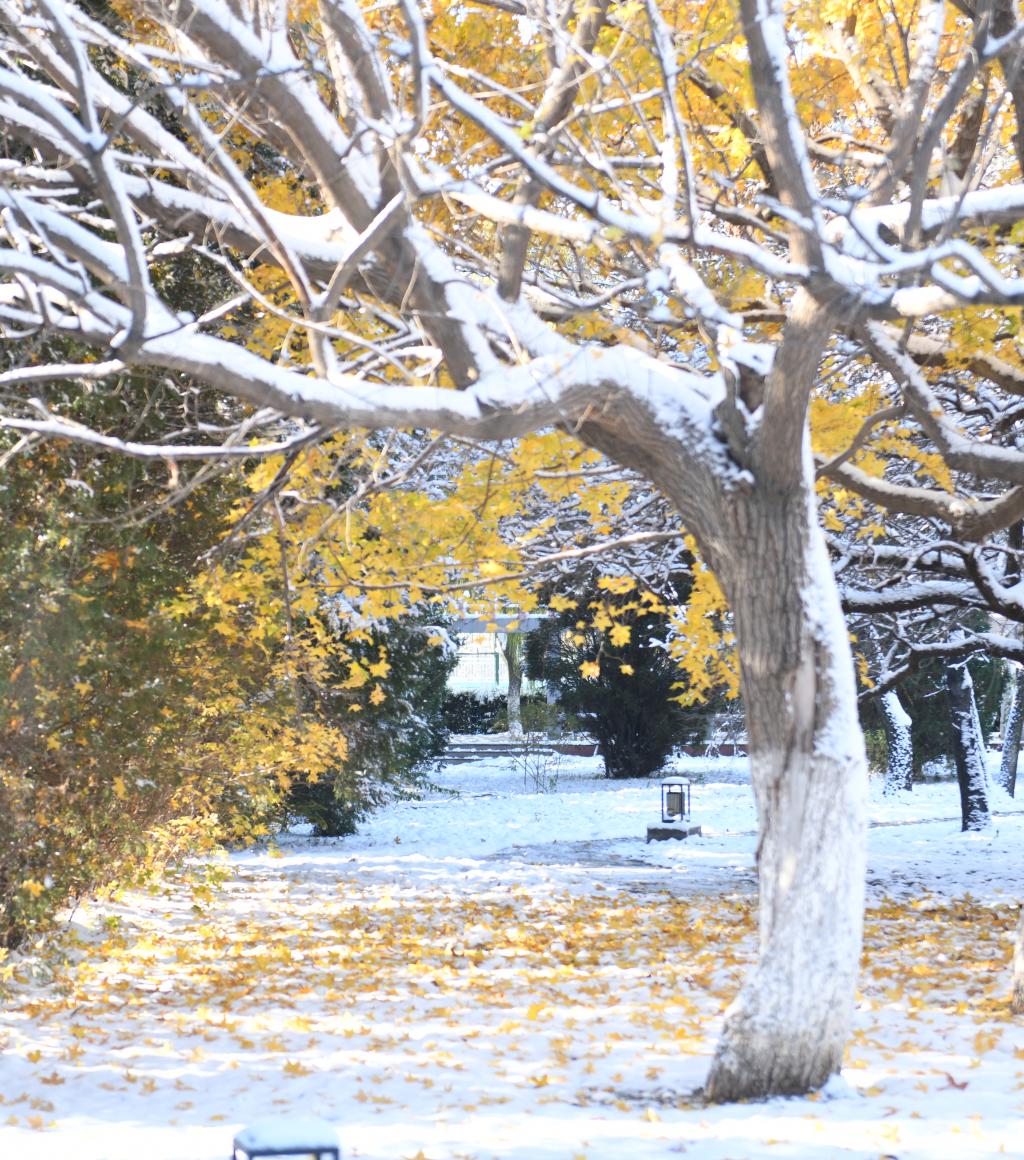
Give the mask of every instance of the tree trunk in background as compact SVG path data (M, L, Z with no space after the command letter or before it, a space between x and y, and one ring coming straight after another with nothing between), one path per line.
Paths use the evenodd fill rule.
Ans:
M1019 752L1024 721L1024 668L1018 668L1014 680L1011 706L1004 725L999 780L1001 785L1011 797L1015 795L1015 789Z
M522 661L523 633L508 633L505 638L505 642L501 647L507 665L509 680L507 695L507 709L508 731L512 740L522 740L524 735L521 714L521 699L523 672Z
M1011 797L1015 795L1015 786L1024 712L1024 668L1014 665L1015 676L1010 707L1002 726L1002 755L1000 764L999 783ZM1010 550L1006 556L1003 581L1007 587L1012 587L1021 581L1020 554L1024 549L1024 521L1017 521L1007 529L1007 545ZM1019 134L1024 133L1024 124L1019 129Z
M945 675L953 741L954 756L960 790L963 831L987 829L991 822L988 799L988 778L985 764L984 749L975 702L973 683L966 661L947 664Z
M849 639L808 485L798 496L747 496L734 504L728 517L743 551L715 557L713 565L734 610L750 745L751 779L757 801L760 957L729 1010L707 1083L707 1098L718 1101L806 1092L821 1086L840 1068L851 1025L861 948L864 892L867 769L858 717Z
M905 710L895 690L890 690L881 697L881 707L888 752L884 788L884 793L888 795L911 790L913 785L913 749L911 731L911 719Z

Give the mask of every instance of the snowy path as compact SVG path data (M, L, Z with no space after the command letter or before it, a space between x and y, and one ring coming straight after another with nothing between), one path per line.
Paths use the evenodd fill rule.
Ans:
M226 860L222 889L211 892L200 878L78 914L79 971L55 980L25 978L0 1018L0 1159L5 1160L128 1160L225 1160L237 1126L269 1114L316 1114L335 1122L348 1158L563 1160L778 1157L948 1159L1024 1153L1024 1024L1006 1015L1008 937L1023 888L1024 817L1003 817L990 835L963 838L943 816L955 807L955 786L928 786L894 802L874 800L874 819L882 824L871 831L868 943L856 1035L842 1080L819 1098L706 1110L697 1097L723 1010L754 953L753 809L734 764L695 790L695 815L706 836L683 843L645 843L641 834L657 805L657 785L598 781L583 760L563 770L557 794L523 794L521 773L511 766L462 767L443 776L475 795L395 804L372 819L357 837L333 843L293 839L279 852L249 852Z

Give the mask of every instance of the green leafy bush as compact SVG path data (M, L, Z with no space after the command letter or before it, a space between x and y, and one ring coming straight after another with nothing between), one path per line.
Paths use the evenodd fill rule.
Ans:
M450 733L459 734L486 734L500 731L507 718L506 699L500 695L481 697L470 691L449 692L444 700L443 711L443 720Z
M412 792L432 763L444 752L449 733L445 710L447 677L457 661L455 651L433 642L439 638L436 614L428 624L424 615L391 621L369 633L362 646L350 645L356 657L370 663L375 658L386 654L388 670L378 679L382 698L364 705L359 713L349 712L350 700L328 693L324 709L329 717L332 707L345 732L348 753L325 775L313 780L296 770L288 797L288 807L293 814L311 823L317 836L341 836L355 832L358 821L389 796Z
M704 706L684 708L676 701L681 675L663 643L669 631L668 615L647 609L628 596L617 597L593 588L586 601L578 601L579 609L599 602L612 610L618 644L611 644L611 634L593 627L574 607L549 620L528 636L526 646L526 673L531 679L543 682L557 694L560 709L573 717L580 728L596 739L607 777L618 778L648 777L662 768L673 749L680 744L699 744L705 736L708 711Z

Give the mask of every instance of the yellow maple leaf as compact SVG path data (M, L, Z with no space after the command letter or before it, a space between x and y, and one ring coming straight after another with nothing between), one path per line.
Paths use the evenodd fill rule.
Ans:
M597 679L600 673L600 667L597 662L589 661L585 661L579 665L581 673L585 679Z
M619 594L624 594L634 590L636 586L636 582L633 578L620 576L621 577L603 577L598 580L598 588L604 590Z

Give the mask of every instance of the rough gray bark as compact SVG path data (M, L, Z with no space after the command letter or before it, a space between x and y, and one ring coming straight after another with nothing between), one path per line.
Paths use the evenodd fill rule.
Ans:
M911 790L913 786L913 749L911 731L911 720L894 689L882 695L880 702L888 750L884 789L886 795Z
M1022 906L1017 926L1015 931L1012 967L1012 986L1011 1009L1014 1014L1024 1014L1024 906Z
M991 819L988 798L988 780L984 757L984 748L975 703L973 683L966 662L954 662L947 665L945 675L955 762L961 801L963 831L986 829L990 825Z
M512 739L519 740L523 738L523 728L521 714L521 700L523 673L522 662L523 637L521 633L507 633L504 644L500 645L507 667L509 680L506 700L507 706L508 731Z
M799 498L785 503L757 503L735 513L751 550L743 559L715 565L736 616L751 758L751 776L759 815L760 958L730 1009L707 1084L707 1096L718 1101L819 1088L840 1067L849 1032L861 944L866 800L866 765L854 707L854 679L845 629L828 578L820 536Z
M1024 669L1018 668L1014 679L1011 705L1004 724L999 779L1001 785L1011 797L1015 795L1015 790L1019 753L1024 722Z
M748 730L751 777L758 811L759 959L729 1010L706 1086L708 1099L721 1101L805 1092L821 1086L839 1070L850 1029L862 941L866 821L867 775L849 640L816 511L809 439L801 408L801 385L812 383L827 330L822 310L806 296L798 297L790 313L788 333L765 383L765 420L752 430L743 426L740 406L726 416L732 449L746 471L716 478L692 473L692 464L659 426L628 402L579 428L582 437L622 463L639 468L673 501L719 580L733 610Z

